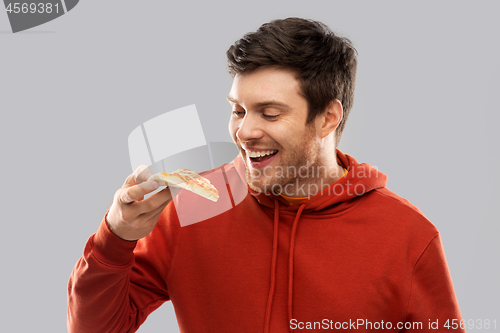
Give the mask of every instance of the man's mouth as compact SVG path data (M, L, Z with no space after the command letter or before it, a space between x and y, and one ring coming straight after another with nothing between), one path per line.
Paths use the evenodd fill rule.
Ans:
M278 153L278 150L269 150L265 151L245 151L252 162L257 163L265 161L271 158L277 153Z

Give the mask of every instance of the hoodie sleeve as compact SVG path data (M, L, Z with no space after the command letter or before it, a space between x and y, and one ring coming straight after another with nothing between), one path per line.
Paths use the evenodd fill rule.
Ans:
M113 234L109 228L104 217L97 232L89 238L86 244L83 255L76 264L69 279L68 290L68 304L67 325L69 333L108 332L135 332L145 320L147 316L169 298L164 278L158 271L158 264L148 259L147 251L143 251L138 255L134 251L141 247L140 241L126 241Z
M411 287L407 313L406 318L406 322L417 323L422 323L421 327L414 325L415 329L408 330L405 332L465 332L465 329L460 329L460 322L462 319L445 256L439 233L434 236L415 264L412 272Z

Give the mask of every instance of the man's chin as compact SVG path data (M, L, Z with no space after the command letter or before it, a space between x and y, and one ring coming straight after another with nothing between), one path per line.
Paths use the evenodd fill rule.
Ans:
M269 175L265 175L261 170L257 170L246 167L246 180L249 187L254 191L260 193L269 194L273 193L273 187L277 185L275 184L277 179L273 176Z
M272 192L272 186L269 184L263 183L260 181L251 179L247 179L247 183L250 188L254 191L260 193L268 194Z

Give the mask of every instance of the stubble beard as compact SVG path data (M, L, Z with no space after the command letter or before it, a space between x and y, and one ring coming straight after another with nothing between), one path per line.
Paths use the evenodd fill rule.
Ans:
M314 171L324 164L321 158L322 154L322 150L318 142L314 138L312 129L309 129L305 140L307 144L301 145L295 149L291 149L285 153L279 152L280 164L275 166L267 166L261 169L252 169L248 164L247 159L244 160L247 183L252 190L269 195L273 193L281 193L288 196L294 196L296 188L304 184L316 183L318 179ZM301 177L298 170L306 170L307 177Z

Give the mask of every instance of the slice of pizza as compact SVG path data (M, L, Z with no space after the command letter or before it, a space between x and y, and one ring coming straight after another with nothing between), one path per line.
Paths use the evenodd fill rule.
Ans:
M186 189L215 202L218 200L219 196L217 189L213 186L209 180L201 176L194 171L186 169L179 169L171 173L161 172L153 175L147 180L154 180L159 181L160 185L183 188Z

